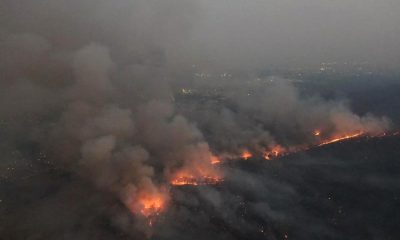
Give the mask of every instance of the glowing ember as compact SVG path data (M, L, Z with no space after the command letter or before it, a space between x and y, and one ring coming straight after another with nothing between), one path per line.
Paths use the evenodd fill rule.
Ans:
M246 150L241 154L241 158L245 160L247 160L253 156L251 152L250 154L250 152Z
M314 136L320 136L321 135L321 131L320 130L316 130L313 132Z
M171 183L172 185L177 186L191 185L195 186L202 185L213 185L217 184L222 181L222 178L214 176L207 176L197 177L197 178L193 176L181 176L172 180Z
M193 185L197 186L198 184L197 179L192 176L179 176L181 177L177 177L171 181L171 184L177 186L189 185Z
M286 154L287 150L281 146L280 145L276 145L270 150L265 151L263 157L264 155L264 159L269 160L272 158L281 156L285 154Z
M358 137L364 134L363 132L357 132L359 133L348 134L334 137L331 139L326 140L318 145L319 146L321 146L337 142L349 139Z
M175 186L194 185L194 186L201 185L213 185L218 183L222 181L221 173L219 171L215 166L217 164L221 162L219 158L214 156L210 156L208 162L204 162L192 165L186 166L186 168L181 169L174 174L172 180L171 178L170 184Z

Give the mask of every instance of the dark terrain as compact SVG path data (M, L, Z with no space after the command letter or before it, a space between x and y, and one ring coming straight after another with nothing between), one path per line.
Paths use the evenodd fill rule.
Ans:
M158 219L153 227L154 233L150 238L157 239L191 239L193 235L200 239L400 239L400 166L399 135L381 138L361 138L312 149L306 152L291 155L271 161L252 159L248 161L236 161L227 163L226 181L218 186L180 187L172 189L173 199L168 211ZM110 210L126 211L117 200L105 193L94 191L88 183L59 169L48 167L43 172L25 176L21 173L15 177L1 180L1 235L3 239L67 239L71 237L91 239L124 239L132 236L120 235L113 222L113 217ZM144 236L134 234L139 240Z

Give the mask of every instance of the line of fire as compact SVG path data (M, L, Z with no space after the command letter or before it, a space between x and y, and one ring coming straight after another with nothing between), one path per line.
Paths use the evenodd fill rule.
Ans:
M376 134L372 134L360 131L342 134L336 134L324 139L319 138L323 133L319 130L315 130L312 134L320 141L313 145L296 146L284 147L280 145L276 145L268 148L262 153L254 154L247 149L245 149L238 155L231 156L228 158L224 157L212 156L210 158L209 164L203 165L196 168L179 171L171 178L169 187L174 187L191 186L195 187L205 185L216 185L222 183L224 179L221 172L218 169L220 165L229 160L247 160L259 158L267 160L272 160L295 153L309 150L309 149L321 147L332 144L359 138L380 138L390 136L400 135L400 131L384 132ZM164 187L161 189L157 189L151 192L147 191L140 192L137 196L128 206L133 214L139 214L148 219L149 226L153 225L159 215L167 209L169 199L168 192L168 188Z

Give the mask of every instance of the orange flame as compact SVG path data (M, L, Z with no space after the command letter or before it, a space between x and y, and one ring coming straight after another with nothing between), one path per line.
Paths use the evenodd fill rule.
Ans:
M145 217L148 222L148 224L151 228L159 214L160 214L165 210L167 203L169 197L164 188L158 190L155 186L149 185L151 186L147 186L138 192L132 192L131 194L132 198L131 198L126 202L128 207L132 213L141 216Z
M211 159L211 164L215 165L216 164L220 164L221 163L221 159L215 156L212 156Z
M247 150L246 150L242 152L241 157L242 159L247 160L253 156L252 153L251 153Z
M346 133L339 133L333 134L328 138L324 138L325 134L319 128L310 133L319 138L316 138L320 141L313 144L307 144L307 143L291 146L284 147L280 145L275 145L271 147L266 148L266 150L262 152L262 155L265 160L271 160L271 159L302 151L306 151L312 148L327 145L333 143L364 136L373 137L380 137L389 136L400 135L400 131L395 131L390 133L386 132L382 132L378 134L369 132L361 131ZM253 157L253 154L245 148L240 155L222 155L223 159L239 159L247 160ZM217 164L221 161L216 161ZM258 157L259 152L257 152Z
M172 180L171 178L170 184L175 186L192 185L196 186L199 185L211 185L216 184L222 181L221 175L219 171L215 166L221 162L220 158L215 156L211 155L207 157L208 161L200 162L191 162L191 164L186 166L178 171L174 174Z
M177 186L192 185L196 186L199 185L196 178L192 176L176 176L171 182L172 185Z
M200 177L195 177L191 175L182 175L174 178L171 182L172 185L176 186L193 185L191 186L206 185L213 185L217 184L222 181L222 178L218 176L205 175Z
M272 158L281 156L287 153L287 150L281 146L279 145L277 145L272 148L272 149L265 151L263 155L264 157L264 159L269 160Z
M319 144L317 145L320 146L321 146L337 142L349 139L358 137L363 135L365 133L363 132L359 132L355 133L347 134L335 136L330 139L326 140Z
M166 203L167 198L166 195L158 192L146 192L144 191L139 193L136 201L134 204L137 206L133 206L135 212L135 207L143 216L148 217L158 215L164 210Z

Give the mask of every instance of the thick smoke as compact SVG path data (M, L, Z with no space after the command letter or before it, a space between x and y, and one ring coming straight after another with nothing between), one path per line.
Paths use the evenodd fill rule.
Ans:
M214 100L197 102L188 98L188 102L182 101L180 108L183 112L199 125L205 134L210 145L223 152L236 153L249 148L260 153L269 147L280 145L287 147L299 145L317 145L323 139L329 139L336 136L342 136L349 133L365 133L376 135L390 129L391 121L385 117L377 118L370 114L359 116L351 111L348 103L344 100L325 100L318 96L303 96L292 81L275 77L265 79L257 79L246 82L238 82L234 79L225 80L221 79L220 83L226 81L223 85L224 91L216 94L219 99L216 103ZM211 83L201 83L194 87L206 92L215 87ZM318 137L314 135L315 131L319 131Z
M5 145L22 142L37 147L54 166L68 170L87 180L99 189L115 196L133 212L140 215L137 199L156 196L167 200L167 183L178 170L187 171L196 176L203 170L211 167L210 159L212 155L200 132L182 116L175 113L167 83L169 60L173 61L174 57L168 58L169 44L179 40L184 34L186 26L185 14L179 14L179 8L186 8L190 12L193 4L176 1L133 1L118 1L111 5L106 1L86 1L58 2L48 1L27 3L10 1L4 4L10 8L4 15L5 20L1 41L3 78L2 83L2 118L7 126L4 131L9 137ZM110 12L114 17L104 16ZM77 11L83 11L75 17Z
M0 84L1 150L6 159L1 167L5 169L14 163L27 169L36 168L32 176L46 172L47 167L66 173L72 180L50 200L35 196L29 197L29 206L33 206L26 214L31 216L17 227L21 234L13 237L5 233L7 238L24 239L54 238L77 239L95 238L102 234L91 227L92 215L101 216L118 231L117 236L124 237L151 236L147 220L139 214L141 205L136 200L141 197L156 196L166 201L171 197L169 181L179 173L187 173L196 178L206 174L222 174L210 164L214 155L236 156L244 149L260 151L277 144L286 146L318 143L311 133L317 128L327 137L336 134L361 131L372 134L380 133L389 128L389 120L370 116L359 116L351 112L344 102L327 101L318 97L305 97L286 79L246 89L244 82L235 84L224 81L202 85L205 89L224 88L225 92L217 95L225 100L217 103L177 100L174 91L182 82L191 80L192 55L186 55L191 37L191 30L201 10L193 1L175 0L113 0L77 0L69 1L55 0L11 1L5 0L1 3L0 54ZM207 201L212 208L221 209L220 214L232 206L237 207L243 199L230 195L230 191L204 188L199 195L182 193L180 201L185 198L194 198L182 209L172 208L163 221L177 220L160 231L175 237L177 224L191 213L188 209L196 208L196 201ZM261 201L252 206L254 210L263 212L265 219L280 219L284 217ZM78 205L69 213L48 212L41 217L40 212L60 207L58 203L69 200ZM235 169L230 176L236 189L238 178L256 185L258 181ZM22 176L8 170L1 170L2 177L9 182ZM294 192L282 186L280 196L290 196ZM37 233L35 226L48 226L48 233ZM198 223L205 224L207 215L195 216ZM24 214L20 213L9 221L15 225ZM47 166L31 166L36 157ZM63 217L62 222L52 223L51 218ZM245 192L259 191L255 188L241 189ZM86 221L79 226L73 225L82 218ZM279 188L272 182L269 189ZM227 210L225 220L233 213ZM226 203L231 196L237 198ZM244 226L252 231L251 224ZM8 216L13 215L5 210Z

